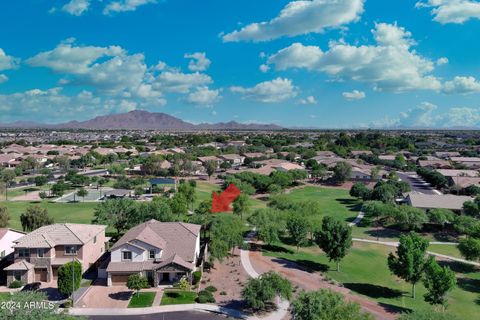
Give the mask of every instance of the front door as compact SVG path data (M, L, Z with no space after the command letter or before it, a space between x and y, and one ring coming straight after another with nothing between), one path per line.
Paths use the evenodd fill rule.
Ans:
M170 282L170 280L169 273L163 273L162 276L162 280L160 281L165 282Z

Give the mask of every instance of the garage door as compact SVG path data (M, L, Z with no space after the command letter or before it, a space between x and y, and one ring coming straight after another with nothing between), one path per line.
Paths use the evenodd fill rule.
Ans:
M38 282L46 282L47 280L47 270L45 269L36 269L35 272L35 281Z
M118 285L126 285L129 274L117 274L113 275L112 273L111 278L112 284L113 286Z

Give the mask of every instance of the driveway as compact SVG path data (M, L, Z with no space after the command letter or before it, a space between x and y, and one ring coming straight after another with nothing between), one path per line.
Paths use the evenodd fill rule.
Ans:
M132 295L133 291L129 290L126 286L113 286L109 287L100 282L97 282L91 286L80 300L76 303L75 307L84 308L126 308Z
M410 173L407 173L397 172L397 174L401 180L406 181L411 187L412 191L420 192L421 193L431 195L436 195L440 194L440 192L432 187L431 185L426 182L414 172Z

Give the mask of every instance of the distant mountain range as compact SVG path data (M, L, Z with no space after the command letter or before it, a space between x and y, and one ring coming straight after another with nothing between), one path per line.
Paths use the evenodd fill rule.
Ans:
M196 125L182 120L164 113L154 113L146 111L136 110L126 113L101 116L85 121L71 121L66 123L56 124L48 124L26 121L18 121L10 123L0 123L0 128L12 128L31 129L35 128L62 129L95 129L104 130L108 129L155 130L176 130L180 131L199 130L279 130L283 128L273 124L244 124L233 121L213 124L204 123Z

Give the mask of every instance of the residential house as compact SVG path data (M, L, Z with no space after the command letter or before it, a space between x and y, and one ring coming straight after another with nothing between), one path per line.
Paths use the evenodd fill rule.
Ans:
M160 222L152 219L131 229L111 247L111 260L107 268L108 286L117 285L125 285L129 275L137 273L147 277L151 283L156 286L164 284L172 284L184 276L191 278L191 274L200 264L200 225L178 222Z
M462 212L463 208L463 204L468 201L472 201L473 198L466 196L460 196L449 194L435 195L431 195L414 192L407 193L406 201L409 205L413 207L422 209L427 210L439 208L444 209L449 209L458 212Z
M278 165L272 167L278 171L285 172L287 172L291 170L305 170L305 168L300 165L293 163L288 162L284 162Z
M433 169L450 169L453 167L452 166L449 161L445 160L418 160L418 165L421 167Z
M350 152L352 156L352 157L357 158L361 156L362 155L373 155L373 153L371 151L367 150L355 150Z
M217 163L217 168L223 161L223 160L215 156L205 156L203 157L198 157L198 161L200 161L204 166L207 162L212 161L213 161Z
M237 154L224 154L226 155L221 155L218 157L224 161L224 162L228 162L233 166L239 166L243 164L245 159L245 157Z
M451 160L456 163L464 165L466 167L470 168L474 168L479 169L480 167L480 157L451 157Z
M14 241L14 263L4 269L7 273L7 286L15 280L19 280L24 283L39 282L47 282L56 281L58 274L58 268L63 265L74 260L80 262L82 267L82 272L84 272L94 265L99 258L105 253L105 245L108 240L105 235L106 225L95 225L63 223L65 224L54 224L41 227Z
M434 157L435 156L442 159L447 159L447 160L451 158L452 157L460 157L460 153L458 152L450 152L442 151L438 151L434 153Z
M23 232L7 228L0 228L0 259L2 259L7 256L14 251L13 246L14 246L14 242L25 235L25 233Z

